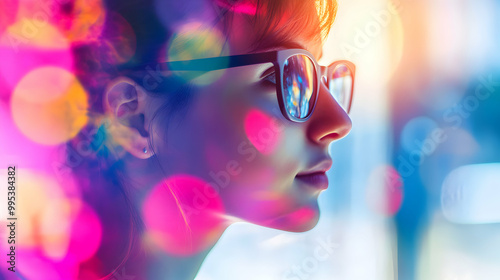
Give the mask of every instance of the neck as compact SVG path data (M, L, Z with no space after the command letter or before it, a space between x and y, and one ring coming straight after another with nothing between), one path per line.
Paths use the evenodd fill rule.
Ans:
M194 279L205 258L228 226L229 222L223 218L218 202L211 201L200 206L200 201L196 196L196 179L180 177L176 182L168 182L168 178L155 166L156 162L152 160L126 160L125 171L126 176L130 178L129 185L130 202L145 227L141 230L136 232L132 250L127 261L123 266L125 272L129 275L139 276L137 279L163 279L190 280Z
M195 250L191 247L183 246L172 248L165 247L161 240L156 240L150 237L139 237L135 242L134 249L123 266L124 270L128 275L137 276L137 280L155 279L176 280L193 280L197 274L203 262L208 254L221 236L225 228L221 228L220 230L210 237L210 244L205 242L208 236L199 234L193 234L192 242L200 244L202 239L204 243L203 250L200 247Z
M145 279L161 279L184 280L193 280L197 274L205 258L213 246L202 252L188 256L177 256L160 252L155 253L149 262L147 272L148 276Z

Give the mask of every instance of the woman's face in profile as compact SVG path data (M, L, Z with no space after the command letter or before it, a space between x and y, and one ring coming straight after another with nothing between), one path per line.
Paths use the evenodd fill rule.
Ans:
M330 143L345 136L351 128L350 119L322 84L317 104L310 119L302 124L285 119L280 110L274 81L268 77L273 71L272 62L226 69L209 73L213 78L208 84L196 87L185 114L174 122L164 123L164 117L153 123L154 138L153 148L167 176L169 184L182 191L190 189L192 201L188 202L195 212L216 211L225 216L269 227L291 231L304 231L310 229L316 224L319 214L317 200L319 193L328 186L324 172L331 168L332 161L327 150ZM250 53L254 37L254 28L241 17L235 15L228 34L240 34L228 36L230 55ZM309 40L298 33L292 41L271 45L276 50L299 46L309 51L318 59L321 54L321 43ZM196 178L199 187L188 186L190 179Z

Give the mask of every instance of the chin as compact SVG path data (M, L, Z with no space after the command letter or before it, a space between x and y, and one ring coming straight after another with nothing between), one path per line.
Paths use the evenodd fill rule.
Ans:
M306 232L314 228L317 224L319 219L319 215L318 215L312 219L309 220L304 223L297 224L291 225L293 226L286 228L281 229L285 231L299 233Z
M263 226L280 230L299 233L308 231L312 229L317 225L319 218L319 210L317 205L304 207L290 213L271 220L267 223L263 224Z

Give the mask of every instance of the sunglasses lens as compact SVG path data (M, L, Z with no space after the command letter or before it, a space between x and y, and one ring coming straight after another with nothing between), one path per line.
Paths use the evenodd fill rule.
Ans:
M342 107L347 113L351 102L352 91L353 85L353 76L351 70L343 63L336 65L331 74L328 85L330 92L336 100Z
M287 111L289 115L298 119L305 119L310 113L314 105L315 90L317 86L316 70L313 62L307 55L295 55L288 58L284 63L283 78L283 89L285 105Z

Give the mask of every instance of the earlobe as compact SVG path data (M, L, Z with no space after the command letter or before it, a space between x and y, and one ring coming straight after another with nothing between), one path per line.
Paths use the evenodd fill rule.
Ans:
M111 124L109 131L115 141L131 154L140 159L146 159L150 157L154 154L149 144L149 138L148 125L144 116L147 99L145 91L132 80L125 77L119 77L111 82L104 95L104 106L106 113L110 119Z

